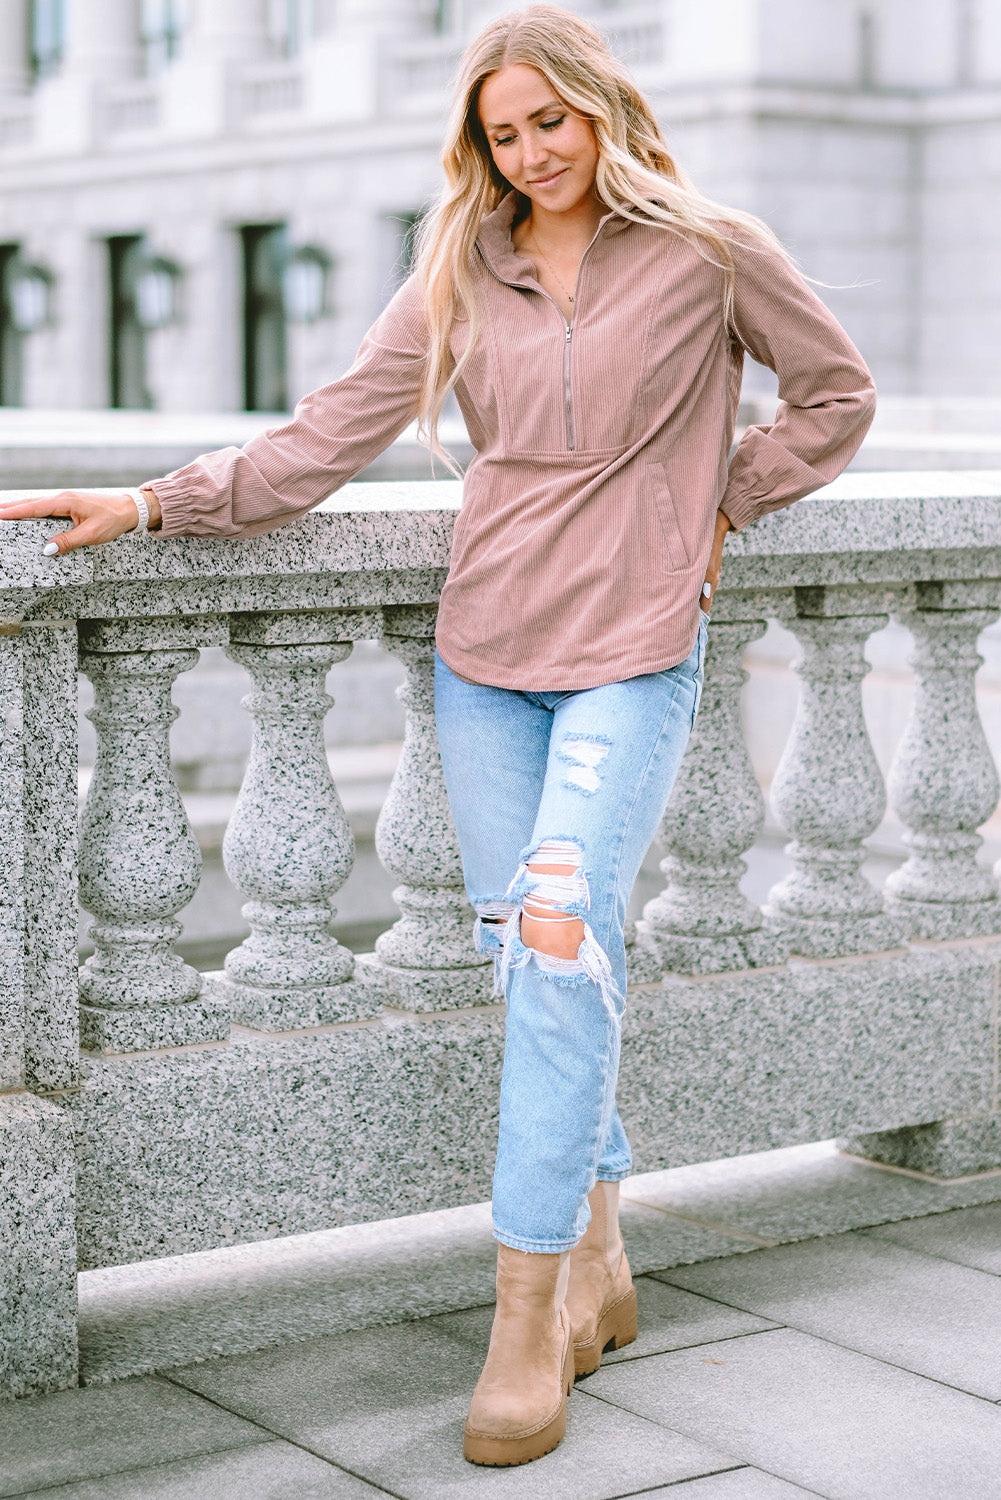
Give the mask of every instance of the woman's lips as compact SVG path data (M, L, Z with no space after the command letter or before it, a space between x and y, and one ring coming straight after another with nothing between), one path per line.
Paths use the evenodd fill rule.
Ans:
M564 168L546 177L530 180L529 185L539 187L547 187L555 184L565 174L568 169Z

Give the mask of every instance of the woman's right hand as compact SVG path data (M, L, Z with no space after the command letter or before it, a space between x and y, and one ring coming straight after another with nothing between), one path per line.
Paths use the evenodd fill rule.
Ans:
M50 498L0 502L0 521L34 518L69 518L73 523L72 527L54 535L41 548L46 555L64 554L81 547L107 543L135 529L139 521L139 512L135 501L129 493L100 494L66 491ZM143 492L149 506L151 528L160 522L160 508L153 491L144 487Z

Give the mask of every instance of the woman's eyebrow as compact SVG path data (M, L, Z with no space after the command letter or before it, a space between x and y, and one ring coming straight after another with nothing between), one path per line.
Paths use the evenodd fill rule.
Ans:
M552 100L530 113L527 117L528 120L533 120L552 109L562 107L558 101ZM500 123L491 123L487 124L486 129L493 131L513 128L509 121Z

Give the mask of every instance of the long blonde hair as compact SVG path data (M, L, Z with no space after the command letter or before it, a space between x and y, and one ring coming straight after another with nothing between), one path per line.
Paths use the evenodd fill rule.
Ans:
M475 38L462 57L442 151L446 185L418 228L414 266L422 285L430 342L420 402L420 438L454 470L454 465L439 444L438 427L443 405L471 354L482 327L472 268L474 248L481 221L512 188L496 168L478 114L480 92L487 77L510 64L528 64L544 76L561 102L591 123L598 149L595 190L602 203L623 217L677 234L725 272L723 319L733 326L733 259L722 224L742 231L751 246L782 248L771 230L756 216L715 203L698 192L672 158L652 111L598 30L574 13L552 4L534 4L494 20ZM452 368L449 341L455 319L469 323L462 357Z

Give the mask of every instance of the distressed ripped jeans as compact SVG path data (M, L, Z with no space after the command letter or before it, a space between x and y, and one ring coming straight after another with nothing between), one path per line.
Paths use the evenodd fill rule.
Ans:
M704 666L706 622L702 615L697 642L686 661L666 670L578 692L524 692L466 683L436 657L436 712L446 784L461 847L466 888L477 913L477 944L492 957L507 1009L497 1156L493 1188L493 1231L500 1242L530 1252L559 1252L577 1244L589 1221L587 1196L597 1179L618 1180L628 1176L632 1155L614 1103L626 982L624 924L630 892L669 798L697 711ZM583 921L584 936L575 959L552 956L522 941L521 915Z

